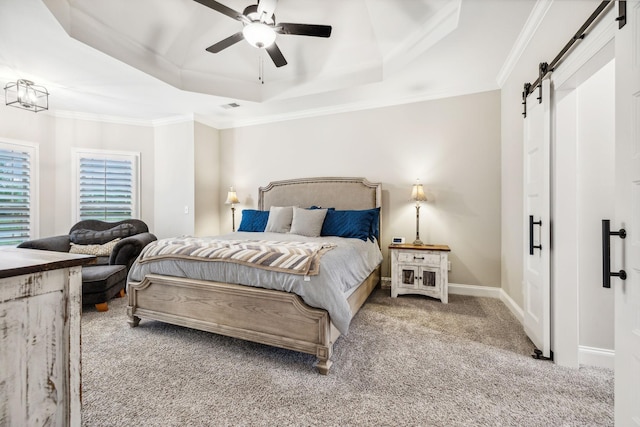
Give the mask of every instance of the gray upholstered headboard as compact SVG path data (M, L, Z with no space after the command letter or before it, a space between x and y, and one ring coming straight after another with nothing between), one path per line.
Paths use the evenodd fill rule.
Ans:
M258 210L268 210L272 206L295 206L306 208L314 205L325 208L335 208L341 210L352 210L371 209L381 206L381 183L371 183L364 178L324 177L318 178L307 178L278 181L272 182L265 187L259 187Z

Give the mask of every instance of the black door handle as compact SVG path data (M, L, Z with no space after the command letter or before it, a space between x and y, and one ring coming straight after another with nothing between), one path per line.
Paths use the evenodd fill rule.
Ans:
M539 250L543 249L541 244L537 245L534 245L534 225L539 225L541 228L542 224L542 220L541 219L538 221L534 221L534 219L533 215L529 215L529 254L532 255L534 254L534 249L539 249Z
M610 231L610 220L604 219L602 221L602 254L603 276L603 288L610 288L611 277L619 277L623 280L626 280L627 275L624 269L617 272L611 272L610 249L610 236L615 235L619 236L622 240L626 238L626 229L621 229L615 232Z

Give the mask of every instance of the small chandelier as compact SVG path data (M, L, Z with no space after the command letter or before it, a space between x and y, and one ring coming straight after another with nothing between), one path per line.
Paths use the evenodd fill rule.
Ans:
M14 107L36 112L44 110L48 110L48 98L49 94L46 88L36 85L31 81L23 79L19 79L14 83L12 82L7 84L4 89L5 91L5 104Z

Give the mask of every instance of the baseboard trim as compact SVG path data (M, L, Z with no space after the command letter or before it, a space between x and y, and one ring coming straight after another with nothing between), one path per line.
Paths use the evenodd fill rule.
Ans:
M502 288L476 285L472 285L449 283L448 288L449 293L452 294L483 297L497 298L501 300L518 320L521 324L523 321L523 311L507 293Z
M578 361L580 365L592 366L610 369L614 370L615 360L615 350L590 347L586 346L578 346Z

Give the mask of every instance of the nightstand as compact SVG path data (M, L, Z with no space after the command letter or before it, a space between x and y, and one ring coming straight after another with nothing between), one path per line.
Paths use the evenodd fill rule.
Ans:
M395 298L402 294L419 294L439 299L444 303L448 303L448 255L451 249L445 245L424 245L402 244L390 244L389 249L391 260L391 296Z

